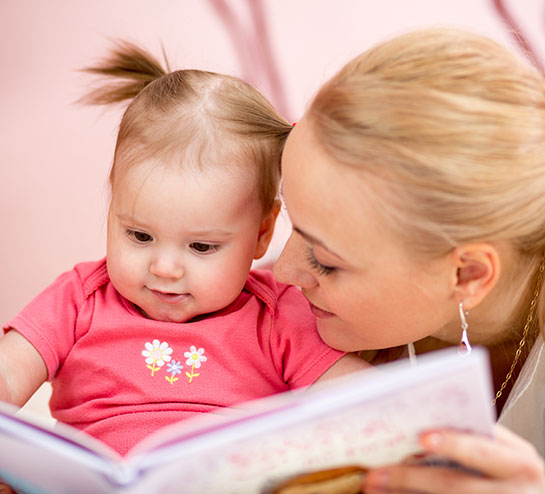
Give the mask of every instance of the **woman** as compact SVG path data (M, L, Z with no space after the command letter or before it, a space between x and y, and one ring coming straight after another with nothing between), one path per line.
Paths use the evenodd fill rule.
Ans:
M325 343L344 351L359 351L374 363L402 357L410 343L417 354L452 345L483 345L490 350L500 426L494 439L453 432L432 431L421 438L425 449L451 458L483 475L434 467L397 465L371 471L365 482L365 492L474 493L545 493L544 461L545 445L545 359L542 336L545 307L543 280L545 241L545 81L540 73L492 41L457 30L424 30L401 36L373 48L352 61L322 87L288 139L283 156L283 194L294 230L275 268L277 279L300 286L318 320L318 329Z

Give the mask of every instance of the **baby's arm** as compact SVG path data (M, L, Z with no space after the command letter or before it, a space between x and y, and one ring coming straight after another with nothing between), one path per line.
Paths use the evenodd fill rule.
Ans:
M31 343L15 330L10 330L4 336L0 337L0 400L11 403L18 406L22 406L32 395L47 378L47 368L41 356Z
M318 382L327 380L347 374L365 369L373 368L372 365L356 356L355 354L349 353L341 358L315 381Z

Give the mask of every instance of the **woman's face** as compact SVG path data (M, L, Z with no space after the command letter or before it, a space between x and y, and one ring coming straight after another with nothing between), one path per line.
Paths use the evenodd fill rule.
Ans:
M451 289L455 272L450 268L448 256L426 262L417 262L400 236L389 229L374 199L385 190L375 179L372 186L362 173L350 167L338 163L323 150L313 134L308 122L302 119L290 134L282 158L283 180L283 195L293 226L293 231L283 252L275 267L275 275L279 281L300 286L318 320L318 330L323 340L332 347L347 351L385 348L408 343L432 335L444 337L445 323L453 318L456 308Z

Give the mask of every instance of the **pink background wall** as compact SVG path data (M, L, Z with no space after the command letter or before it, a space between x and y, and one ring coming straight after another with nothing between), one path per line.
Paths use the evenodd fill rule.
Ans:
M158 55L162 41L174 68L193 67L240 75L253 82L280 107L279 100L264 75L263 58L258 55L250 66L240 57L255 45L247 0L232 0L227 3L242 27L241 34L248 41L236 51L227 29L209 0L47 0L0 0L0 64L2 71L0 98L1 196L1 259L3 288L0 300L0 321L7 321L29 300L63 271L80 261L101 258L105 251L105 218L108 196L107 179L120 109L105 110L73 103L86 91L89 78L77 70L104 54L110 38L123 38L141 43ZM515 46L490 0L264 0L264 7L268 30L284 88L283 112L291 120L297 120L316 88L346 61L376 41L411 28L435 25L451 25L465 27L490 36L507 45ZM540 0L512 0L505 3L541 56L545 34L542 24L545 17L545 4ZM276 257L290 226L283 220L269 258Z

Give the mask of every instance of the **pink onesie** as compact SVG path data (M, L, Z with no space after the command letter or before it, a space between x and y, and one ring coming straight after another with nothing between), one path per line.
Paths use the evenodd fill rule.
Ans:
M62 275L18 314L4 329L14 328L32 343L44 359L54 388L50 405L53 416L102 440L122 454L151 432L188 417L279 392L311 384L344 354L325 346L317 333L314 319L302 294L294 287L277 283L269 271L252 271L239 297L228 307L204 318L181 323L155 321L145 317L115 290L108 277L105 260L83 263Z

